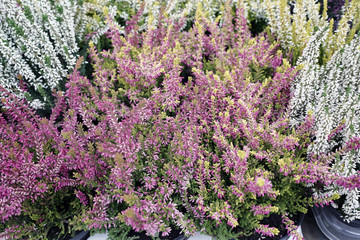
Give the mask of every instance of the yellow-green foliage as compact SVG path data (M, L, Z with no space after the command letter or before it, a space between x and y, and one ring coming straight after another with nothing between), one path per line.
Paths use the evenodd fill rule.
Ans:
M311 36L313 36L318 29L326 29L328 30L324 33L327 34L323 47L324 53L322 54L320 62L325 63L330 59L334 52L342 48L344 44L350 42L353 38L355 34L360 28L360 0L353 0L351 3L344 6L344 12L336 30L334 28L334 22L333 18L328 21L327 8L327 0L324 0L324 7L321 13L320 10L320 3L314 0L297 0L294 5L293 12L292 14L287 0L266 0L266 12L270 27L271 32L275 34L280 40L284 48L293 52L295 62L305 47ZM349 23L352 22L352 28Z

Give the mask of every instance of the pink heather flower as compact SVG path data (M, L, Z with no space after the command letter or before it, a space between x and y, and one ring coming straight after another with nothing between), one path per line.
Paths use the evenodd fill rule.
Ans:
M261 205L257 206L253 205L251 209L254 213L254 215L268 215L272 209L274 207L270 205L264 206Z
M171 230L171 229L172 228L168 227L163 231L162 231L161 235L164 237L168 236L170 234Z
M286 214L283 214L282 217L282 223L284 223L288 233L290 236L294 236L294 239L301 240L303 240L304 239L302 235L297 231L298 227L298 226L295 225L294 221L290 220Z
M74 190L77 197L87 210L79 218L89 228L112 228L115 221L122 221L137 231L143 231L152 236L160 232L164 236L169 234L171 224L175 224L185 234L193 234L200 225L221 224L230 230L237 227L244 211L251 211L252 221L258 221L260 215L269 215L273 206L279 207L276 199L283 184L294 184L305 191L305 183L328 185L334 182L350 189L359 185L359 177L342 178L329 172L329 164L333 155L327 155L303 157L313 132L314 118L308 116L303 124L293 131L289 127L289 106L291 82L296 74L294 67L286 67L286 61L278 51L278 46L273 46L266 38L252 37L246 22L243 9L237 8L235 22L232 15L231 5L227 5L221 27L201 16L196 19L193 27L188 32L180 31L185 19L173 24L165 18L161 19L159 27L139 32L137 22L142 13L143 8L127 23L125 34L121 34L114 21L108 18L109 28L108 37L112 44L111 50L101 51L92 46L89 50L94 70L92 79L80 75L77 69L70 75L65 94L55 93L57 101L49 120L39 117L22 102L5 100L0 116L0 158L5 160L0 162L0 203L0 220L5 221L22 213L23 201L41 199L48 191ZM277 233L277 229L262 224L247 226L249 230L272 237ZM352 140L336 153L343 153L360 147L360 138ZM303 208L308 202L294 196L288 196ZM292 206L285 202L280 212L289 212ZM313 200L320 204L329 202L329 198ZM292 225L285 216L284 222L292 231ZM268 205L260 205L268 200Z
M270 196L271 198L272 194L272 184L270 180L266 177L262 176L256 176L254 181L250 181L246 184L245 189L246 187L247 191L252 192L258 196L263 196L266 194Z
M80 202L84 205L88 205L89 203L87 198L85 194L80 191L76 191L75 193L78 198L79 198Z
M255 231L260 234L271 237L274 237L275 236L274 232L278 232L278 230L274 227L269 227L269 225L264 225L261 224L257 227L256 227Z

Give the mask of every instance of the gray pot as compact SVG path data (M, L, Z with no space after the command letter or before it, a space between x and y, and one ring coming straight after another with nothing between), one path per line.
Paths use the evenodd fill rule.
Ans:
M356 220L349 223L343 221L340 213L334 208L330 206L323 207L313 207L312 210L317 224L319 228L325 236L331 240L360 240L360 221Z

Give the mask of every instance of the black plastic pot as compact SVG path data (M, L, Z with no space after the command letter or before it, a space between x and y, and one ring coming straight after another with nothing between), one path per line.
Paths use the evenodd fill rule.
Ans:
M76 235L74 238L70 239L71 240L85 240L89 238L90 234L90 232L88 231L84 232L82 232ZM304 220L305 214L302 214L299 221L296 224L296 226L301 226ZM173 240L188 240L189 238L185 236L181 235L180 235ZM279 240L287 240L291 237L288 235L283 237ZM230 239L233 240L235 239ZM343 238L342 240L344 240Z
M300 227L304 220L305 216L305 214L302 214L299 220L296 224L296 226ZM278 240L288 240L291 236L289 235L287 235L283 237ZM174 239L177 240L186 240L189 238L184 238L182 239ZM234 239L229 239L232 240L236 240ZM346 239L341 239L344 240Z
M360 221L356 220L349 223L343 221L340 213L334 208L330 206L323 207L313 207L312 210L317 224L319 228L325 236L331 240L360 240Z
M89 238L90 236L90 231L83 231L77 234L77 235L70 239L71 240L85 240Z
M181 235L174 239L175 240L185 240L188 238L182 235Z

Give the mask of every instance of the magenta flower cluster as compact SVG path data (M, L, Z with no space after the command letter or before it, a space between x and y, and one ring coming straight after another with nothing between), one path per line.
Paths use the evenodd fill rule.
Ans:
M295 129L288 128L290 84L297 71L283 57L278 45L269 42L265 36L252 37L241 9L237 9L234 18L229 7L221 22L211 22L198 11L194 25L188 32L182 32L183 21L151 27L144 33L137 32L136 15L128 25L124 36L109 18L110 30L108 36L112 43L111 50L98 51L93 45L90 50L94 71L92 80L83 76L76 70L70 75L66 94L56 93L57 102L49 119L39 117L22 102L13 99L5 100L0 117L0 175L0 220L7 225L7 232L16 234L13 223L26 213L24 202L45 199L53 192L71 191L80 211L69 221L76 227L85 226L90 229L111 228L119 224L129 225L136 231L146 231L147 235L168 235L172 227L180 228L187 236L202 228L218 237L242 236L256 233L271 236L279 234L278 229L262 221L271 214L281 215L288 232L295 235L294 223L287 215L306 211L307 205L329 203L333 198L314 199L306 184L325 186L334 182L351 188L359 185L359 177L352 176L345 179L331 173L329 165L332 156L318 156L306 157L306 149L312 135L313 118L310 114L304 123ZM341 153L359 148L359 139L354 139ZM41 217L34 222L40 225Z

